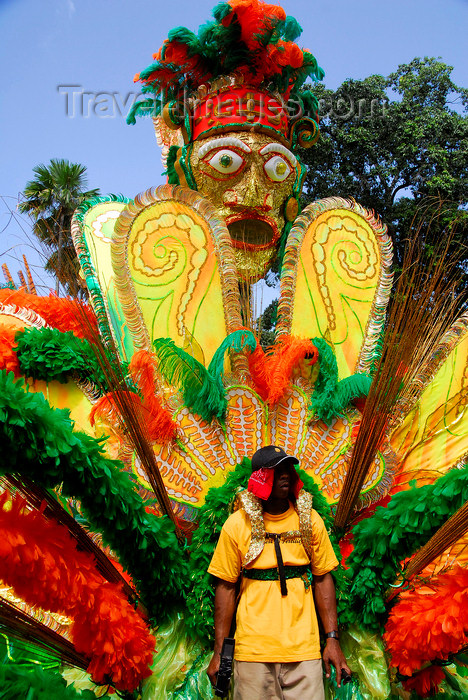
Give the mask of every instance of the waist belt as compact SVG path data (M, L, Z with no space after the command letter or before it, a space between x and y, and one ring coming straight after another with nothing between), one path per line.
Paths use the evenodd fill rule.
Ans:
M301 566L283 566L281 573L277 567L265 569L244 569L243 574L245 578L256 580L271 581L280 580L280 584L287 579L301 578L307 591L313 580L312 572L309 565L303 565ZM282 586L282 595L284 595L283 590Z

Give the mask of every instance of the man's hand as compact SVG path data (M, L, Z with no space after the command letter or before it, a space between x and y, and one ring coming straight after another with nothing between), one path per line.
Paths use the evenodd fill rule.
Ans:
M327 641L323 654L323 661L327 678L330 678L330 664L334 665L336 672L337 687L341 687L341 670L344 669L350 676L352 672L347 663L339 643L337 639L329 638Z
M233 583L218 579L215 593L214 610L215 641L214 648L214 653L207 669L207 674L213 687L215 687L217 682L217 674L219 670L221 654L224 639L229 636L233 616L235 611L236 595L236 583Z
M330 573L320 576L314 575L314 593L316 606L320 616L325 632L334 630L338 630L335 589L333 579ZM334 666L336 670L337 687L341 687L341 670L344 669L347 673L352 674L350 670L337 639L330 636L327 641L323 654L323 662L325 667L326 677L330 678L330 663Z
M207 674L213 687L216 687L217 679L217 675L219 670L220 664L220 653L215 651L207 668Z

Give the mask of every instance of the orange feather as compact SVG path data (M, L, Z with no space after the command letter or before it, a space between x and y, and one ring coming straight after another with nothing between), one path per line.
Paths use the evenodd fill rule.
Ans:
M0 578L30 605L36 605L56 613L68 615L73 618L72 637L76 649L90 659L88 671L97 683L108 682L109 677L117 689L132 691L150 674L155 641L140 614L134 610L117 584L108 583L97 570L94 559L90 554L78 550L67 529L44 516L41 511L28 509L25 499L17 495L12 497L7 490L0 497Z
M143 397L143 408L145 412L146 427L151 440L163 444L173 442L177 437L178 432L177 425L172 419L170 412L163 406L161 400L154 392L157 388L156 381L156 366L157 360L155 354L142 350L134 354L130 363L129 370L132 377L137 383Z
M276 404L283 396L291 380L294 368L308 355L314 364L318 358L318 350L309 339L303 339L290 336L281 336L280 340L274 348L273 352L268 361L268 377L269 387L268 403L272 405Z
M21 375L17 354L14 349L17 345L15 341L15 335L19 328L13 328L2 324L0 327L0 369L4 369L8 371L13 371L16 377Z
M414 676L408 683L413 687L420 682L427 689L427 682L434 679L434 674L415 674L426 662L438 659L447 659L450 654L455 654L468 644L468 631L465 623L468 606L468 570L457 566L448 572L432 578L429 583L401 593L399 602L393 607L386 625L384 639L391 656L391 665L397 668L403 675Z
M33 310L50 326L63 332L72 330L79 338L86 338L92 341L92 328L97 332L97 322L93 310L89 305L81 304L73 299L58 297L52 294L46 297L29 294L22 290L0 289L0 303L15 306L19 309L23 308ZM82 317L86 314L86 320Z
M267 402L269 390L269 386L267 370L268 358L258 340L256 350L248 354L248 361L250 374L254 384L254 388L263 400Z

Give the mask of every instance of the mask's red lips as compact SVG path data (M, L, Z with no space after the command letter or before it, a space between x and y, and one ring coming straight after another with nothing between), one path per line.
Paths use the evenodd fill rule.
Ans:
M227 218L226 222L231 238L233 246L239 248L246 248L258 250L271 248L276 242L279 236L278 228L274 220L268 217L260 215L253 210L245 210L241 213L235 214Z

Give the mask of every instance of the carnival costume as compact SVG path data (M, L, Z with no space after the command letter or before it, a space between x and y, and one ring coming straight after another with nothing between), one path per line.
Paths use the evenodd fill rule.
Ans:
M151 115L163 150L169 182L128 199L111 195L85 203L75 213L72 232L91 306L8 288L0 290L0 402L3 487L0 512L1 626L9 641L0 686L18 694L40 684L55 698L103 696L109 686L138 697L197 700L212 697L205 671L213 632L213 588L206 569L237 489L245 489L250 475L249 456L264 445L278 444L301 461L300 478L329 530L335 550L343 564L335 574L342 647L354 673L344 698L386 698L413 687L421 697L439 687L466 690L465 671L467 636L466 502L468 498L467 313L452 322L435 345L419 341L417 372L408 357L400 360L388 389L379 387L390 357L385 319L392 288L391 243L384 225L355 202L337 198L316 201L300 212L300 194L305 171L297 148L312 146L318 137L317 101L303 83L324 75L313 56L295 44L301 27L279 7L252 0L231 0L215 7L214 18L195 34L182 26L172 31L151 65L137 76L149 96L136 104L129 118ZM282 264L275 346L265 353L251 320L249 287L264 275L276 256ZM444 527L452 533L450 544L427 560L427 542L446 541ZM388 411L374 410L377 392L386 397ZM93 688L87 695L65 686L58 671L78 688ZM370 443L374 419L383 426Z

